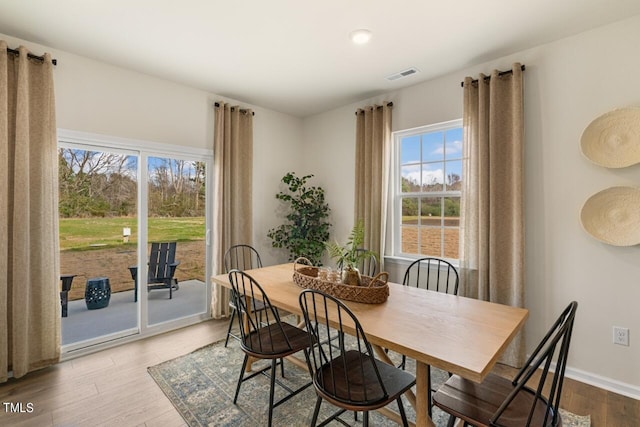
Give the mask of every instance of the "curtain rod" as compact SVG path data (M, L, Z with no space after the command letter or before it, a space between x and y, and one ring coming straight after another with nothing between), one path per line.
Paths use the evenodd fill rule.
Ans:
M249 111L250 110L244 109L240 109L238 110L242 113L245 113ZM216 102L214 104L215 107L220 107L220 103ZM255 116L255 112L252 111L252 116ZM231 111L234 111L234 108L236 107L231 107Z
M498 76L501 76L513 73L513 70L508 70L506 71L502 71L498 73ZM491 79L491 76L489 75L487 76L485 76L484 79L486 81ZM525 64L521 65L521 70L524 71L525 69ZM472 84L477 83L478 81L478 79L474 79L473 81L472 79ZM461 82L461 87L464 87L464 82L465 81Z
M393 102L389 102L385 105L390 108L393 107ZM365 112L364 111L363 109L359 109L354 113L357 115L359 111L361 112ZM377 106L378 109L383 107L381 106Z
M36 60L43 62L44 61L44 57L43 56L39 56L31 53L27 53L28 58ZM8 48L7 47L7 52L10 54L19 55L19 50ZM52 59L52 63L55 67L57 64L57 59Z

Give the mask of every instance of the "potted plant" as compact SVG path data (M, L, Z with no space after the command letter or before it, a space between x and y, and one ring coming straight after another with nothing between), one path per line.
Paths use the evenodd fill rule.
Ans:
M302 256L307 258L315 265L321 265L321 258L324 251L324 244L329 238L329 229L331 225L327 220L330 210L325 200L324 190L320 187L312 186L307 186L307 182L313 175L298 177L293 172L289 172L281 180L287 187L286 191L280 191L275 197L287 204L289 211L286 215L287 222L268 231L267 236L272 239L272 246L278 248L286 248L289 252L289 261L293 261Z
M345 245L341 245L336 241L330 241L325 244L330 257L336 261L337 265L342 271L342 283L352 285L361 285L361 276L357 266L364 260L372 256L373 252L368 250L364 250L360 248L364 241L364 223L360 219L354 226Z

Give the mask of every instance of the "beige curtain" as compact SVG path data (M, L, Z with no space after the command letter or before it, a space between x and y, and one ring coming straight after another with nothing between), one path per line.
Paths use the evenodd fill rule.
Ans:
M253 141L253 111L238 108L219 102L215 106L214 139L214 173L213 256L213 268L216 275L224 272L223 255L230 246L238 244L252 244L252 195ZM229 293L227 289L214 284L212 302L212 314L214 318L229 316Z
M356 112L356 150L355 173L355 221L364 220L365 238L364 247L375 252L378 256L381 271L384 265L384 258L389 169L391 150L391 133L392 103L385 103L385 105L367 107Z
M462 193L462 229L461 286L464 295L503 304L520 307L524 307L524 224L523 145L524 139L523 120L523 85L521 64L515 63L511 73L492 72L490 79L481 74L476 83L468 76L464 82L464 102L463 123L465 159L463 169L464 185ZM523 334L519 334L501 360L513 366L523 364L525 351Z
M0 41L0 317L0 382L6 382L9 370L17 378L37 369L56 363L60 355L60 321L59 282L57 175L57 144L53 84L53 67L50 55L45 53L43 61L28 58L28 51L20 46L19 55L8 53L6 42Z

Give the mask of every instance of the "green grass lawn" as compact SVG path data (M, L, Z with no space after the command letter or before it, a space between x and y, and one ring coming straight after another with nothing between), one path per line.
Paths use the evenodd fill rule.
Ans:
M60 249L81 251L109 247L123 248L123 228L131 228L130 242L124 245L135 248L137 240L137 218L119 217L117 218L84 218L60 219ZM205 233L205 217L187 217L183 218L148 218L149 231L148 241L186 241L203 240Z

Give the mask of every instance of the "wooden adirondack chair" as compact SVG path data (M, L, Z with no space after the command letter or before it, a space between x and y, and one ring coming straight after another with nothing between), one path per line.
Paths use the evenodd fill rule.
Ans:
M164 289L169 289L169 298L172 299L172 292L179 289L178 280L174 277L175 271L180 262L175 260L176 246L177 242L162 242L164 243L152 242L148 266L147 290ZM130 266L129 269L135 284L135 290L134 299L137 303L138 287L138 270L137 266Z

